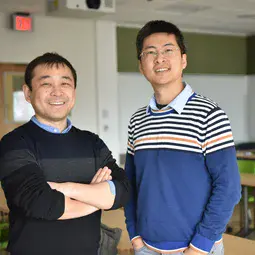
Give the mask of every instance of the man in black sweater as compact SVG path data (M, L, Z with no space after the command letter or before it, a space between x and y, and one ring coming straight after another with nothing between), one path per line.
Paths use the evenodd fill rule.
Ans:
M99 248L101 209L116 209L123 206L128 201L129 183L124 172L115 162L109 150L102 140L95 134L75 128L67 117L74 105L77 79L76 72L68 60L55 53L46 53L30 62L26 69L23 89L26 100L31 103L35 111L35 116L27 123L4 136L0 143L0 178L10 211L10 232L8 249L12 255L96 255Z

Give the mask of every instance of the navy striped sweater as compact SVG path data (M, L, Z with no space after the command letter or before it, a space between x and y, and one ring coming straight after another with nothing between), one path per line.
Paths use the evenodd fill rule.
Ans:
M125 169L132 186L132 196L125 210L127 228L131 239L135 238L140 236L148 247L159 252L178 252L190 247L205 254L209 252L215 243L220 242L227 223L232 215L233 209L240 199L241 190L240 179L236 159L234 143L231 128L228 118L222 109L215 103L209 99L197 94L193 93L180 114L173 109L155 110L145 107L138 110L130 119L128 145Z

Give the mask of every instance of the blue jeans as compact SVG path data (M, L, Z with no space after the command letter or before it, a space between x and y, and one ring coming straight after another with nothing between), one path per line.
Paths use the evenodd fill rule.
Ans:
M224 255L224 249L223 242L214 245L211 250L209 254L207 255ZM135 250L135 255L160 255L162 254L151 250L150 250L145 246L144 245L141 249L137 250ZM170 255L185 255L185 253L181 252L177 252Z

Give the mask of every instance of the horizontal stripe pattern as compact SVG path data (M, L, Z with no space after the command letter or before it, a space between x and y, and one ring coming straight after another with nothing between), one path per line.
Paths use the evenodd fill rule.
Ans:
M218 107L218 105L211 100L203 96L196 94L194 94L186 104L181 114L178 114L175 110L167 111L162 115L162 111L155 111L151 114L146 112L147 107L140 108L131 118L128 130L128 144L127 149L128 153L134 155L135 151L146 149L156 149L161 148L188 151L198 153L202 153L205 155L234 145L233 137L229 119L222 109Z

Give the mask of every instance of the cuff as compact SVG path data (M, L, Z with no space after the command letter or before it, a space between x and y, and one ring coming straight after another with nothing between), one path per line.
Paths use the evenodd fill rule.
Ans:
M107 181L110 187L110 190L113 195L116 196L116 189L115 184L111 181Z
M215 242L215 241L209 239L197 233L196 233L192 240L190 244L190 248L196 250L196 251L201 253L202 254L208 254L211 250Z

